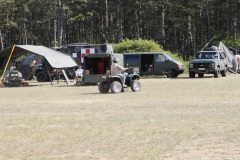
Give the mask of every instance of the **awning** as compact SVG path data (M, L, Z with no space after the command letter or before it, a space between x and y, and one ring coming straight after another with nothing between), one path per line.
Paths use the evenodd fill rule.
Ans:
M49 63L53 68L67 68L77 66L77 64L70 55L54 50L43 46L27 45L16 45L11 58L16 58L22 55L24 55L30 52L43 56ZM9 47L4 50L0 52L0 58L8 58L10 54L13 47Z

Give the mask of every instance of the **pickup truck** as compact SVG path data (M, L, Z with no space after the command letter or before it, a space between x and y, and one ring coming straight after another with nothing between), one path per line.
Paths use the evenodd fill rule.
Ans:
M198 77L204 77L204 74L214 74L215 79L216 78L219 78L221 73L222 77L226 77L227 76L228 60L228 59L224 51L221 51L217 50L215 51L201 51L196 54L195 59L190 62L189 65L189 77L191 78L195 78L195 74L198 74Z

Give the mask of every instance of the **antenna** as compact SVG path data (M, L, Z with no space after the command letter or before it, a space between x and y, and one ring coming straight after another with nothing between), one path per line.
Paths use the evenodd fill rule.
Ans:
M211 43L212 40L215 39L215 35L205 46L201 49L202 52L203 48L204 50L206 46L207 47L209 43Z

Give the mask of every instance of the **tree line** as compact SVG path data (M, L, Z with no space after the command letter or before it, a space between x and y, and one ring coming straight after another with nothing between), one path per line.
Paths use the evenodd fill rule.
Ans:
M43 45L48 47L61 46L72 43L92 43L96 44L103 43L119 43L126 39L143 39L154 40L166 50L181 54L184 60L186 60L205 45L213 36L218 37L214 40L219 41L228 38L232 38L236 47L240 31L240 14L239 8L240 4L239 0L0 0L0 10L1 14L0 21L0 49L3 49L14 44L19 44L23 45L28 44L39 45Z

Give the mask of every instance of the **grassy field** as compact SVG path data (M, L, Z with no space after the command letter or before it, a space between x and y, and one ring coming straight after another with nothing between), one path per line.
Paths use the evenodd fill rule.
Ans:
M232 75L215 79L212 75L201 78L188 79L188 75L183 75L178 78L170 78L141 79L142 85L142 91L135 93L130 90L126 93L114 94L100 94L98 90L97 86L75 87L74 85L67 85L62 82L57 86L55 81L53 86L48 83L42 83L30 82L30 87L8 88L1 88L0 99L0 159L99 159L103 160L108 159L139 159L194 160L209 160L214 159L221 160L240 159L240 93L239 89L240 75Z

